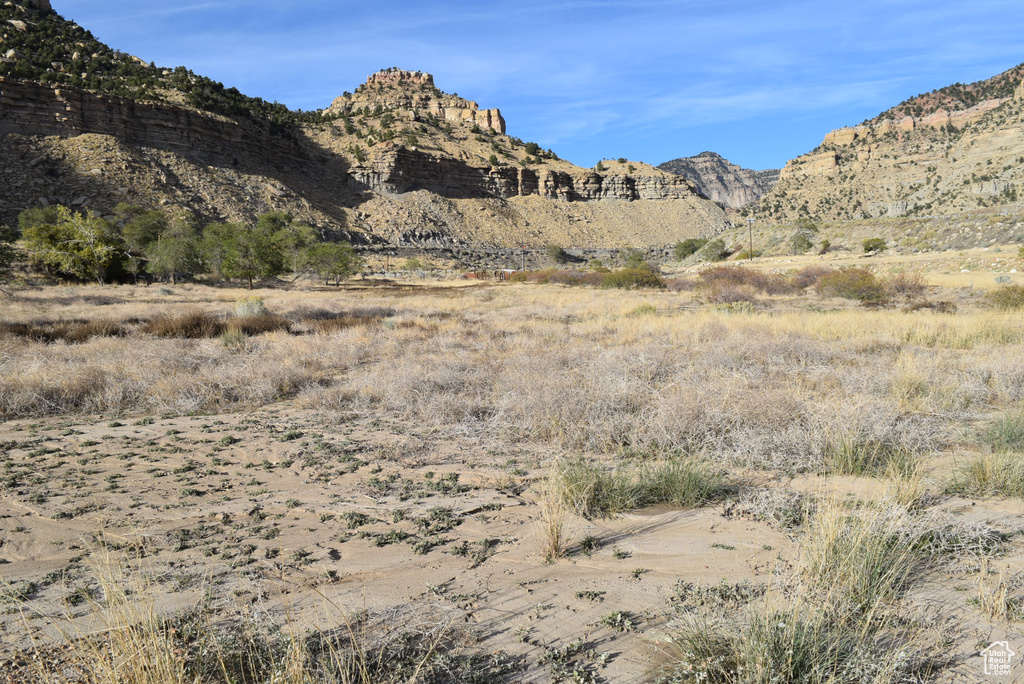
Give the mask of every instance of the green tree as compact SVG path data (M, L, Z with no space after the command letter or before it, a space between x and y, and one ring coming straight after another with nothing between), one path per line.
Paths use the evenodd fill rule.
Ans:
M57 207L55 222L34 225L22 233L26 247L33 261L59 270L83 279L94 279L100 284L104 284L107 267L116 256L120 245L113 234L112 226L101 217L90 217L72 211L66 207Z
M865 253L872 252L882 252L887 249L887 245L885 239L876 237L867 239L862 242L863 249Z
M265 214L259 217L258 224L262 230L272 231L274 242L280 249L285 258L288 268L291 272L296 273L302 268L305 252L312 245L316 243L319 236L313 228L304 222L294 221L288 214ZM288 221L281 221L281 217L285 217Z
M189 212L181 212L173 217L171 221L150 248L147 270L151 273L169 276L172 284L176 284L176 277L179 272L194 273L200 270L201 266L199 243L200 238L193 215Z
M699 254L701 259L705 261L714 262L724 260L729 254L723 239L718 238L704 245Z
M163 212L156 210L146 210L136 205L128 205L121 203L115 210L115 214L123 217L124 223L120 234L125 246L125 267L133 276L137 284L138 276L146 267L146 262L150 257L149 253L160 237L168 228L167 216Z
M329 278L334 277L336 286L340 285L340 280L349 277L362 270L363 266L363 259L358 256L352 246L346 242L338 243L319 243L309 248L306 253L306 264L329 284Z
M556 244L550 244L546 246L546 254L555 264L565 264L569 259L569 255L562 247Z
M681 261L691 256L697 252L708 243L708 239L704 238L690 238L677 242L675 249L675 255L677 260Z
M199 247L201 257L207 272L218 277L228 277L225 271L225 263L228 258L229 246L235 239L235 233L245 229L244 224L234 223L210 223L203 229Z
M498 166L499 162L498 158L495 154L491 154L488 159L488 163L491 167L495 167Z
M57 223L59 219L58 206L49 206L24 210L19 214L18 221L18 226L22 235L31 228L47 224L52 225Z
M231 231L221 267L223 275L229 278L247 278L249 290L253 289L253 278L266 278L278 275L285 270L284 256L275 239L276 221L268 220L253 226L249 226L236 224L236 229Z
M803 254L813 247L813 244L807 231L803 230L799 230L790 237L788 243L791 253L795 255Z

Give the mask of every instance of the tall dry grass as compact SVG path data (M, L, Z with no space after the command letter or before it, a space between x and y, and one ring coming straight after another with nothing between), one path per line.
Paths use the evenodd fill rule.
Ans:
M385 413L436 429L550 443L564 449L611 453L624 449L660 454L700 452L729 463L796 471L883 472L890 455L912 458L958 437L961 426L1024 397L1024 323L1016 316L989 311L946 314L858 310L732 314L677 309L680 294L663 292L584 291L531 285L408 294L348 293L343 301L311 293L272 293L265 307L290 321L292 329L247 336L228 346L216 340L159 338L134 330L125 338L95 337L81 344L46 343L0 334L0 418L76 413L187 412L256 405L294 396L309 408L355 414ZM227 316L232 294L193 288L163 306L148 305L148 317L177 316L197 307ZM138 303L103 304L104 316L139 315ZM100 305L51 307L62 315L99 313ZM35 315L23 301L21 317Z

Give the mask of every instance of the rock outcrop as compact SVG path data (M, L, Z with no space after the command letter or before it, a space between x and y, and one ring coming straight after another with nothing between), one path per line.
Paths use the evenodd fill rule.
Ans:
M166 104L139 102L87 91L71 86L57 86L0 78L0 135L10 134L71 137L87 134L109 135L123 142L177 152L200 161L221 164L237 164L241 156L275 165L309 163L308 155L295 140L283 135L272 135L253 124Z
M520 196L537 195L546 199L576 202L607 200L663 200L688 198L695 195L695 187L685 179L666 175L624 175L612 173L605 174L579 169L575 173L550 169L532 169L508 165L496 167L473 166L459 159L434 155L391 143L376 153L372 160L351 168L351 184L353 188L391 194L398 194L419 190L427 190L449 197L496 197L504 199Z
M387 110L401 110L409 112L412 121L427 116L450 123L466 123L486 130L490 129L499 134L506 134L506 123L498 109L480 109L476 102L466 100L457 96L443 93L434 86L433 76L422 72L391 69L374 73L352 94L347 93L336 99L327 110L328 114L349 115L354 112L375 111L377 107Z
M790 221L803 217L827 220L859 219L911 215L924 216L948 214L985 207L1018 206L1018 191L1024 184L1024 83L1020 79L1024 64L983 82L963 87L959 84L910 100L859 126L841 128L828 133L818 148L787 163L774 190L762 198L755 212L768 219ZM957 102L971 105L958 109L950 108Z
M681 158L660 164L657 168L671 173L680 175L692 181L700 193L725 207L737 209L756 201L770 190L778 180L780 170L752 171L731 163L715 153L707 151L693 157Z

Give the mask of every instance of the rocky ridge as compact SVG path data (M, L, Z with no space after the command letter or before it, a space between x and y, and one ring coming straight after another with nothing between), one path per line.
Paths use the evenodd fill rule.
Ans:
M779 169L756 171L743 168L726 160L714 152L705 151L696 156L680 158L660 164L657 168L670 173L680 175L692 181L700 193L725 207L737 209L756 201L770 190L778 180Z
M945 215L987 207L1019 208L1018 188L1024 181L1024 84L1019 80L1012 84L1006 79L1023 70L1019 66L986 82L920 96L858 126L841 128L828 133L818 148L787 163L775 188L749 210L756 216L775 221L790 221L805 217L822 220L844 220L913 215ZM960 102L971 104L960 109L948 109L938 105ZM983 101L964 93L997 95ZM920 115L896 116L907 111Z
M282 118L277 110L178 68L150 82L157 89L152 99L140 99L103 76L102 86L124 96L67 84L0 78L0 168L6 183L0 191L0 221L12 223L24 208L59 203L107 213L119 200L196 212L203 220L249 220L266 211L286 211L318 228L324 236L342 236L355 242L438 246L543 244L554 241L583 246L647 246L671 244L683 236L715 234L728 224L723 211L697 194L692 183L637 162L583 170L536 146L504 134L505 123L498 109L481 109L474 103L436 89L429 74L390 69L372 75L353 93L345 94L323 113ZM264 110L277 118L272 122L259 117ZM198 106L212 101L213 111ZM52 33L55 15L47 16Z

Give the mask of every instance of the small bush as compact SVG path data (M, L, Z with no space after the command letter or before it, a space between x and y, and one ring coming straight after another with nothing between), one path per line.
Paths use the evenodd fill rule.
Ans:
M1002 310L1016 310L1024 308L1024 285L1005 284L989 292L986 297L990 304L996 308Z
M1024 414L1006 414L998 418L980 431L979 436L983 442L998 452L1024 452Z
M705 287L703 291L708 302L716 304L734 304L740 302L744 302L754 304L757 300L756 293L752 287L745 285L732 283L726 281L713 283L709 286Z
M60 321L53 323L6 323L0 322L0 336L6 335L46 343L61 340L72 344L83 343L94 337L122 337L128 333L122 324L107 320L97 320L84 322L70 322Z
M743 266L720 266L702 271L699 275L700 279L708 289L726 285L739 286L767 294L784 294L793 292L795 288L790 280L783 275L767 273Z
M665 289L665 283L661 276L647 268L628 268L610 273L604 274L601 283L601 287L607 289Z
M876 684L927 681L931 654L905 632L891 628L884 622L862 622L837 611L818 609L798 602L782 605L777 600L766 606L757 604L747 610L742 618L727 616L715 622L699 618L688 619L673 635L667 664L661 668L655 681L659 684L708 683L721 684L858 684L869 682Z
M865 253L874 252L884 252L887 248L887 244L884 238L880 238L876 237L867 239L862 242L862 246Z
M794 274L791 281L796 289L803 290L809 287L816 286L821 278L826 275L835 272L835 269L828 267L811 265L801 269Z
M698 282L691 278L682 277L666 280L666 286L669 291L694 291L698 286Z
M893 504L847 511L840 501L833 501L828 505L821 505L812 519L802 549L802 572L814 588L837 605L857 611L869 611L898 597L906 587L919 566L926 530L904 507Z
M550 259L557 264L564 264L570 259L569 255L561 246L554 244L549 244L546 248L546 253L549 259Z
M688 239L677 242L674 252L677 260L681 261L695 254L705 246L710 241L705 238L688 238Z
M141 331L159 337L198 339L219 337L225 329L225 323L220 319L203 311L192 311L176 316L162 316L154 319L141 326Z
M820 277L817 284L819 294L857 300L863 302L880 302L885 300L886 294L885 286L870 272L865 269L857 267L851 267L825 274Z
M724 240L719 238L706 243L699 253L699 258L704 261L711 262L721 261L727 258L729 254Z
M275 314L266 313L261 315L255 315L242 318L233 319L227 323L227 329L248 336L252 336L282 330L290 331L290 322L283 317Z
M798 231L789 238L788 246L792 254L797 255L805 253L813 247L813 243L807 233L802 231Z
M927 290L927 286L921 273L900 273L892 276L885 281L884 285L887 295L892 298L904 298L909 300L921 298Z
M583 459L557 464L549 481L568 507L584 516L609 515L662 503L691 508L723 499L727 492L724 482L724 473L700 461L680 457L611 469Z
M233 311L234 316L238 318L245 318L263 316L269 314L262 298L253 296L245 298L236 302Z

